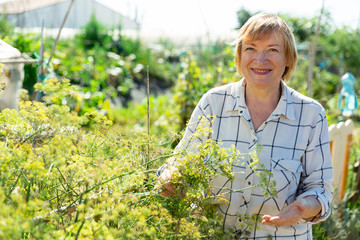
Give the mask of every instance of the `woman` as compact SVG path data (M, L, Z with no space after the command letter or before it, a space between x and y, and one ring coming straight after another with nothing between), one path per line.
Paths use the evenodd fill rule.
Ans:
M285 85L295 67L297 59L296 47L293 35L285 22L275 15L261 13L250 18L241 29L236 44L235 61L238 71L243 77L241 81L212 89L202 97L192 115L184 137L178 147L193 146L197 142L206 140L191 137L196 128L196 124L200 116L215 116L214 121L208 121L213 133L207 137L223 143L222 147L228 148L233 145L242 153L252 153L260 145L259 160L272 174L272 180L276 182L277 197L265 197L260 188L253 188L228 194L228 201L219 202L219 212L224 218L224 227L233 229L240 237L266 239L270 236L274 239L312 239L312 230L311 225L327 218L330 213L330 202L332 198L332 169L329 145L328 129L325 111L321 105L312 99L302 95ZM259 179L249 166L233 165L235 176L233 182L224 177L215 178L213 184L218 191L213 194L221 194L221 189L241 189L259 183ZM245 236L242 232L240 216L259 215L263 220ZM175 191L171 183L163 184L163 196L173 195ZM163 171L159 179L165 180L172 176L168 171Z

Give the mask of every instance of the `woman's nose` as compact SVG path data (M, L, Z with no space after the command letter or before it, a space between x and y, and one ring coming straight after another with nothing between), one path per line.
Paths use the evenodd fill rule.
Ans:
M267 53L264 51L258 51L255 57L255 60L260 63L267 62L268 60Z

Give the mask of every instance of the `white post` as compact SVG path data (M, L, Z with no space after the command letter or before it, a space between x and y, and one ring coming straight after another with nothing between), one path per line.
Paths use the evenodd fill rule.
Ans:
M346 184L348 172L349 159L351 147L351 140L352 134L354 127L353 121L349 119L344 122L340 122L340 123L329 126L329 132L331 152L332 157L333 169L333 185L335 189L333 201L338 204L343 198L346 190Z

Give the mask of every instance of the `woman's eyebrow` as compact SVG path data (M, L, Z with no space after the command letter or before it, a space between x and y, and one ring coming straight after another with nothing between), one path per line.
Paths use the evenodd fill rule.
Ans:
M246 45L250 45L254 46L257 44L253 42L247 42L243 44ZM271 43L267 46L280 46L280 44L276 43Z
M280 44L271 44L267 45L270 47L274 47L275 46L280 47Z

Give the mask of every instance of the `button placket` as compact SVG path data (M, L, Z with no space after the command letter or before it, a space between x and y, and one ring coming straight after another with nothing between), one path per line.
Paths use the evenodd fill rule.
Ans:
M246 164L246 168L244 177L245 177L244 181L245 185L244 187L249 189L244 190L244 194L243 194L245 201L249 202L253 188L248 188L251 187L253 185L254 181L254 174L252 170L249 166L249 164ZM249 148L249 152L257 151L254 143L257 142L257 139L255 135L253 137L253 143L250 144ZM247 163L250 163L250 157L247 161Z
M246 187L248 187L252 186L258 183L255 183L254 178L255 173L252 170L247 164L246 167L247 174L245 175L249 177L246 180L245 178L245 183ZM257 152L258 150L257 144L259 140L257 135L255 134L257 133L252 133L251 140L249 146L248 152L250 153ZM252 160L249 154L249 159L248 164L249 162L249 165ZM252 190L254 188L250 188L252 192Z
M250 200L251 194L252 192L252 188L248 188L252 186L253 180L253 176L252 171L248 165L246 167L246 173L245 177L247 177L247 179L244 179L245 183L245 189L243 195L246 202L249 202Z

